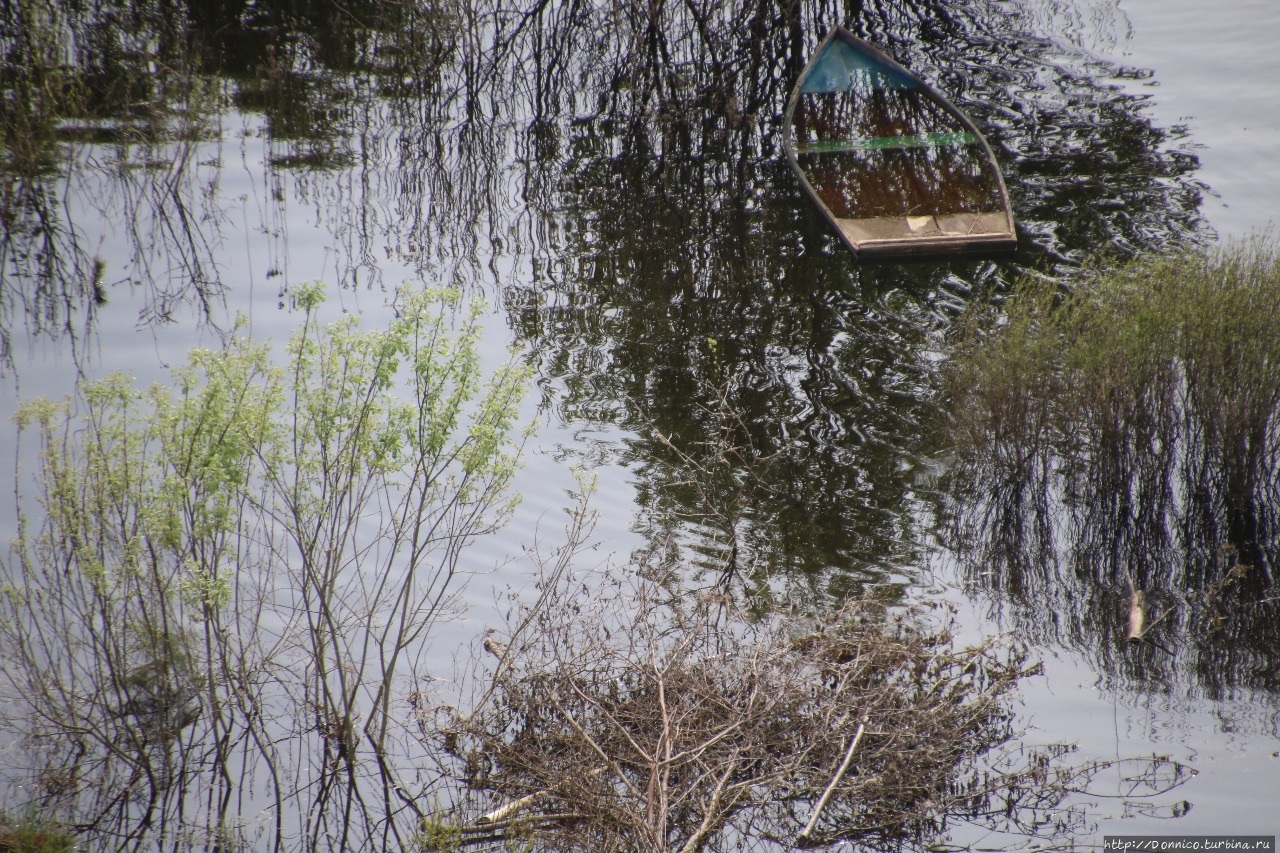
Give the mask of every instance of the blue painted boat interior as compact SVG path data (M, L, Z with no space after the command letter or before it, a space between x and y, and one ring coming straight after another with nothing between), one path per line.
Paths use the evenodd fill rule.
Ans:
M802 93L830 93L854 90L896 89L900 90L917 88L917 82L900 70L871 55L862 52L840 38L832 38L810 68L801 89Z

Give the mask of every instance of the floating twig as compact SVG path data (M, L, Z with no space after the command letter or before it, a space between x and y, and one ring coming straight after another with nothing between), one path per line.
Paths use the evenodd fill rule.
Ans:
M812 813L807 825L797 837L797 846L803 846L810 840L810 836L831 794L849 768L855 751L865 730L869 718L864 715L853 738L850 743L843 760L840 766L822 794Z

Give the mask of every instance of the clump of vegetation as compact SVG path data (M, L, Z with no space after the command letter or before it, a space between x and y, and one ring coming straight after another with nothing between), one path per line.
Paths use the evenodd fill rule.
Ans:
M416 806L392 761L407 735L392 711L433 628L454 611L455 582L467 543L504 523L516 502L510 488L521 440L513 422L529 371L513 362L487 378L479 368L479 306L464 310L459 293L401 291L396 319L384 330L363 331L354 316L329 325L317 321L323 290L310 284L293 293L308 319L289 344L287 368L276 366L267 347L238 337L221 350L196 350L169 383L142 390L120 375L82 384L76 401L26 403L16 419L38 450L34 497L43 513L22 519L18 537L0 563L0 693L7 699L0 725L21 739L30 773L22 791L45 812L72 815L87 832L125 837L155 824L174 834L222 831L243 823L276 839L301 838L305 848L342 847L349 837L412 838ZM35 509L20 489L19 510Z
M995 640L957 649L946 627L917 613L858 599L821 614L781 613L755 617L718 590L697 595L646 572L576 574L560 555L538 583L539 599L513 608L505 633L485 640L492 665L477 672L478 695L465 709L417 704L416 715L440 773L460 785L455 805L438 813L432 827L451 817L456 848L503 849L532 837L535 849L571 851L708 851L823 846L847 840L869 849L924 849L966 824L1025 837L1079 832L1083 814L1063 802L1088 785L1099 766L1069 767L1058 750L1020 751L1008 693L1035 668L1020 651ZM1167 789L1185 779L1185 768L1154 772L1144 792Z
M1222 595L1203 602L1198 591L1217 590L1229 572L1233 594L1264 622L1280 556L1280 325L1280 248L1273 237L1262 236L1209 251L1183 251L1088 271L1067 290L1029 280L1000 308L976 308L964 318L945 376L946 438L960 461L953 482L961 525L989 545L980 562L988 578L1004 581L1017 598L1037 601L1045 611L1072 612L1049 604L1056 596L1095 601L1096 610L1079 618L1106 636L1127 585L1156 593L1161 614L1184 602L1203 628L1221 624ZM1054 575L1055 555L1066 550L1079 590ZM1159 632L1177 631L1180 619L1163 620ZM1267 658L1280 650L1258 649Z
M34 814L21 818L13 818L0 811L0 853L69 853L76 848L76 841L74 836L56 823Z
M1051 464L1067 476L1073 502L1142 511L1142 505L1166 510L1175 491L1174 477L1204 504L1217 528L1251 552L1275 543L1275 496L1280 479L1280 336L1280 255L1273 239L1259 238L1206 253L1186 252L1137 260L1114 270L1097 269L1083 276L1068 293L1030 281L999 310L975 310L968 316L946 372L947 437L966 462L1009 480L1022 480Z

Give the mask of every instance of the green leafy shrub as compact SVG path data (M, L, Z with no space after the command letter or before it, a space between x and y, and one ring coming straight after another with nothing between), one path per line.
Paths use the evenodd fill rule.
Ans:
M307 316L279 367L267 346L237 336L220 350L195 350L168 383L141 389L121 374L82 384L74 402L30 401L17 414L18 428L39 444L35 496L43 513L24 519L3 569L0 608L0 682L16 700L0 722L24 739L37 790L94 830L120 832L143 823L196 833L272 815L278 837L300 833L314 845L333 834L413 832L415 816L403 809L401 773L409 770L392 699L412 690L412 669L433 628L452 613L466 544L503 524L518 500L509 487L520 456L516 415L529 370L513 361L486 378L478 353L480 307L449 291L400 292L396 316L386 329L363 330L354 317L320 324L321 287L308 284L293 294ZM190 795L214 807L184 809Z

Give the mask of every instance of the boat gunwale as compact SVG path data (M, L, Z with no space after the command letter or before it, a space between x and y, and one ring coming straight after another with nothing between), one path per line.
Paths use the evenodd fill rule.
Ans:
M783 148L806 193L816 205L847 247L857 256L870 255L887 256L895 254L903 256L961 253L982 253L1011 252L1017 248L1017 238L1009 195L997 160L985 136L968 115L912 70L900 64L884 51L837 23L824 37L807 61L792 89L783 118ZM1008 234L960 235L928 235L856 242L847 235L835 215L819 196L799 162L794 136L793 121L804 83L815 64L823 55L831 42L838 38L858 51L867 54L913 81L927 97L938 103L974 136L996 181Z

